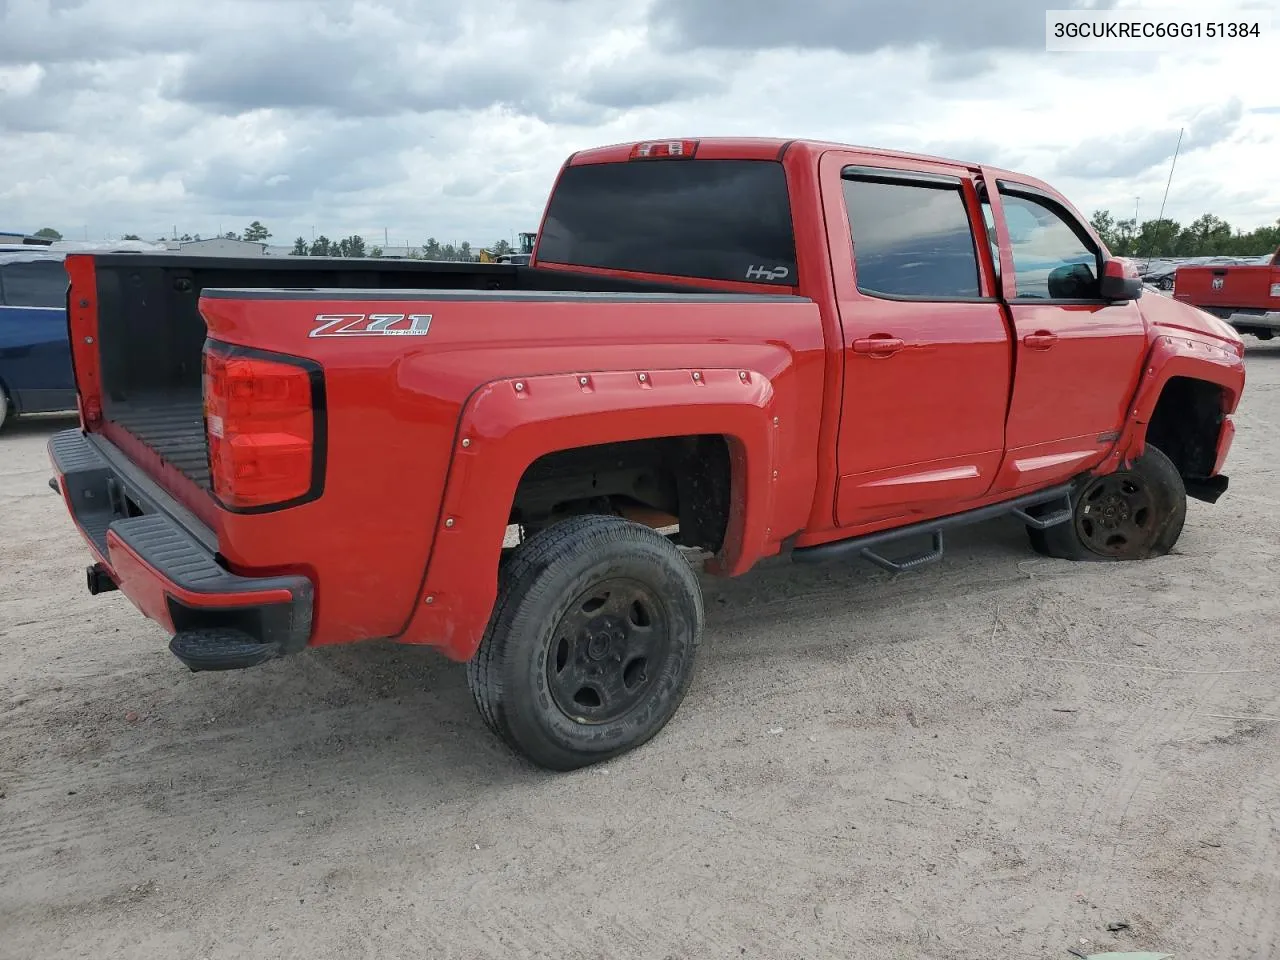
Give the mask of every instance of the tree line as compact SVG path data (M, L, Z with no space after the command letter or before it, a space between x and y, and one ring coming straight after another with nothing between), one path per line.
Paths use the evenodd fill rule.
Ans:
M321 235L309 243L301 236L296 238L291 253L297 256L379 257L385 254L381 246L366 247L365 241L358 235L335 241ZM419 247L410 247L406 254L407 259L464 262L473 262L479 259L479 250L466 241L457 244L441 242L431 236ZM489 254L495 257L511 252L512 248L508 241L501 239L485 249Z
M353 235L339 239L331 239L322 234L310 242L300 235L295 240L290 254L299 256L363 258L384 256L382 246L368 244L360 235ZM441 242L431 236L419 247L411 247L406 254L408 259L473 262L480 258L480 251L465 240L458 244ZM242 232L228 231L211 239L223 239L265 243L274 235L261 221L253 220ZM511 243L502 238L485 250L494 257L512 252ZM176 235L172 237L158 237L155 242L161 243L176 240L183 242L199 241L203 239L199 233ZM62 234L53 228L45 227L35 234L53 240L62 240ZM142 240L141 236L132 233L122 236L123 240Z
M1185 226L1172 219L1153 219L1138 224L1135 218L1116 220L1109 210L1096 210L1090 219L1094 228L1113 254L1118 256L1147 257L1259 256L1273 252L1280 246L1280 219L1272 226L1260 227L1248 232L1232 228L1228 222L1211 214L1204 214Z

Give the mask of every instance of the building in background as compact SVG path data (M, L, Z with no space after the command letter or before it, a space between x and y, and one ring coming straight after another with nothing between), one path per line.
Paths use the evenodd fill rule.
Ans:
M185 241L179 240L165 240L164 245L167 250L189 255L245 257L266 255L268 244L261 242L239 240L220 237L206 239Z

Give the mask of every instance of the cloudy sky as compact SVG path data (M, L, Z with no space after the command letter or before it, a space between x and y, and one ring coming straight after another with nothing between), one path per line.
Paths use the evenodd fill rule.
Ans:
M1280 1L1162 0L1155 9L1188 8L1208 17L1246 4L1272 11L1272 40L1197 48L1190 54L1045 53L1044 8L1080 5L1064 0L724 0L0 0L0 229L56 227L72 240L237 229L260 218L282 243L314 232L416 244L429 237L480 244L537 226L545 196L564 156L581 147L646 138L723 135L811 137L937 153L1012 167L1051 180L1087 212L1102 207L1155 217L1180 126L1187 128L1166 214L1186 221L1207 210L1248 229L1280 218L1280 90L1274 70L1280 51ZM1131 0L1094 0L1093 7L1150 7Z

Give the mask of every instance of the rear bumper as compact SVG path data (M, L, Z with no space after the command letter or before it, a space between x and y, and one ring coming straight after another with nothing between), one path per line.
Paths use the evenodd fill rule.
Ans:
M167 503L162 492L122 473L104 453L101 440L90 440L78 429L56 433L47 444L57 486L78 529L100 565L99 573L108 576L141 612L177 637L220 630L275 649L278 656L305 648L311 632L314 589L310 579L300 575L245 577L226 570L208 544L213 539L210 531L195 529L197 521ZM179 656L180 643L170 646Z

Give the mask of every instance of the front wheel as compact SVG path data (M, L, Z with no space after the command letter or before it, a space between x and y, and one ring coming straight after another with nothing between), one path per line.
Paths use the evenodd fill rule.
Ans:
M1147 443L1144 453L1127 468L1088 480L1072 498L1073 515L1071 521L1043 530L1028 529L1032 547L1043 555L1063 559L1097 561L1146 559L1166 555L1177 542L1184 524L1186 511L1186 494L1183 481L1175 466L1162 451Z
M549 527L522 543L503 567L497 604L475 657L468 664L468 682L484 721L511 747L541 767L568 771L614 757L645 743L666 725L680 704L690 684L703 625L703 602L697 575L675 545L651 528L615 517L594 515L571 518Z

